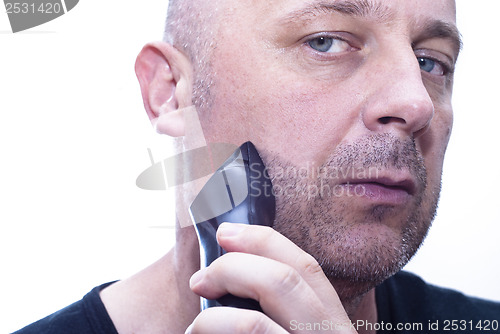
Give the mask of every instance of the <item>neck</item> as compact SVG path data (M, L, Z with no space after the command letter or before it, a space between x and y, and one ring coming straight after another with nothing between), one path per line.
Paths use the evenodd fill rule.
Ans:
M373 287L369 292L353 301L349 304L344 303L344 306L353 324L356 324L362 321L363 323L368 324L374 324L378 321L377 313L375 297L375 290ZM365 329L373 326L365 326L357 329L358 334L372 334L376 333L374 330L370 331Z
M355 324L360 321L374 325L378 319L375 296L374 282L354 282L350 279L330 278L330 282L335 289L341 301L344 308L352 323ZM375 333L375 331L364 331L363 328L359 328L358 333Z
M200 269L200 256L198 239L193 225L188 227L178 228L176 232L176 243L173 252L173 271L170 272L175 278L176 285L174 289L177 295L177 304L171 313L177 320L179 328L182 329L181 333L184 333L185 329L191 324L200 311L200 297L192 292L189 286L189 281L191 276Z

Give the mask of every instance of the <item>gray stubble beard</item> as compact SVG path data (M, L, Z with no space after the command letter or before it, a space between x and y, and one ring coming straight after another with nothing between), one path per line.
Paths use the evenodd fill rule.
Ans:
M342 198L334 198L330 196L319 196L305 199L302 195L283 197L277 196L277 215L274 228L311 255L315 257L343 301L356 299L400 270L418 250L426 235L436 212L440 189L440 183L434 186L433 191L428 191L427 172L413 140L403 141L388 134L378 134L362 138L351 144L340 144L322 167L352 168L356 166L401 169L407 168L416 180L418 191L412 197L407 216L399 218L401 228L398 235L387 228L381 228L385 219L401 216L401 209L387 206L374 206L362 215L350 213L349 202ZM273 185L298 189L312 182L336 182L322 179L319 175L313 180L291 178L273 179ZM274 168L289 168L290 164L281 160L275 155L266 159L272 179ZM356 234L359 228L363 228L370 236Z

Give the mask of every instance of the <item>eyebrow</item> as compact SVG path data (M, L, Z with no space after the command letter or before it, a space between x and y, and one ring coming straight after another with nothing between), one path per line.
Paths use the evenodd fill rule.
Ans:
M394 13L388 6L384 5L380 2L373 2L369 0L341 0L337 1L314 1L297 10L291 12L284 17L280 22L284 25L311 20L319 15L327 13L339 13L344 15L371 18L375 20L379 23L386 23L391 21L394 17ZM413 44L420 42L427 39L436 38L446 39L452 42L454 54L454 62L463 46L461 36L455 24L436 19L429 19L419 24L422 28Z
M389 20L392 16L390 9L380 3L376 3L366 0L340 0L334 2L316 1L290 13L281 20L285 23L292 23L301 20L309 20L321 14L334 12L351 16L370 17L375 18L376 20L385 22Z
M432 20L427 20L420 24L422 27L421 32L412 44L416 44L422 41L434 38L438 38L450 40L453 46L454 56L453 60L455 63L462 48L463 44L461 37L456 25L445 22L444 21L431 19Z

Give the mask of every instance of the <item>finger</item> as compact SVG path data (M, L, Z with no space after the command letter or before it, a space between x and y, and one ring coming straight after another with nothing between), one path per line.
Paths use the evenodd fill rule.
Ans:
M275 334L283 334L287 332L263 313L256 311L240 309L228 307L213 307L201 312L196 318L190 327L186 330L186 334L211 334L215 333L222 334L246 334L250 333Z
M284 328L289 328L292 320L301 323L309 322L313 320L320 322L324 320L333 319L339 323L348 323L349 320L340 302L334 311L325 308L322 302L318 297L316 293L296 270L288 265L275 260L251 254L231 252L217 259L208 267L196 273L192 278L190 282L191 289L196 293L208 299L216 299L228 293L245 298L251 298L258 301L265 313Z
M271 228L262 226L228 223L221 224L217 232L217 239L220 245L229 252L238 252L249 253L269 258L287 264L296 269L299 273L315 292L325 307L331 312L336 312L340 304L340 299L328 279L325 275L321 267L315 259L281 234Z

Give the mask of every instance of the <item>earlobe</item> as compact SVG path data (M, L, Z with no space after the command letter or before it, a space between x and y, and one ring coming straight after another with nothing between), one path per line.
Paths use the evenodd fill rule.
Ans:
M176 137L185 135L184 124L183 109L191 104L191 66L188 58L170 45L163 42L149 43L144 47L138 56L135 67L136 72L140 85L144 106L150 120L157 132L171 136Z
M156 131L161 134L166 134L172 137L178 137L185 136L185 124L184 109L171 109L166 107L164 108L160 108L160 114L155 118L151 119L152 124ZM169 109L163 112L162 109Z

